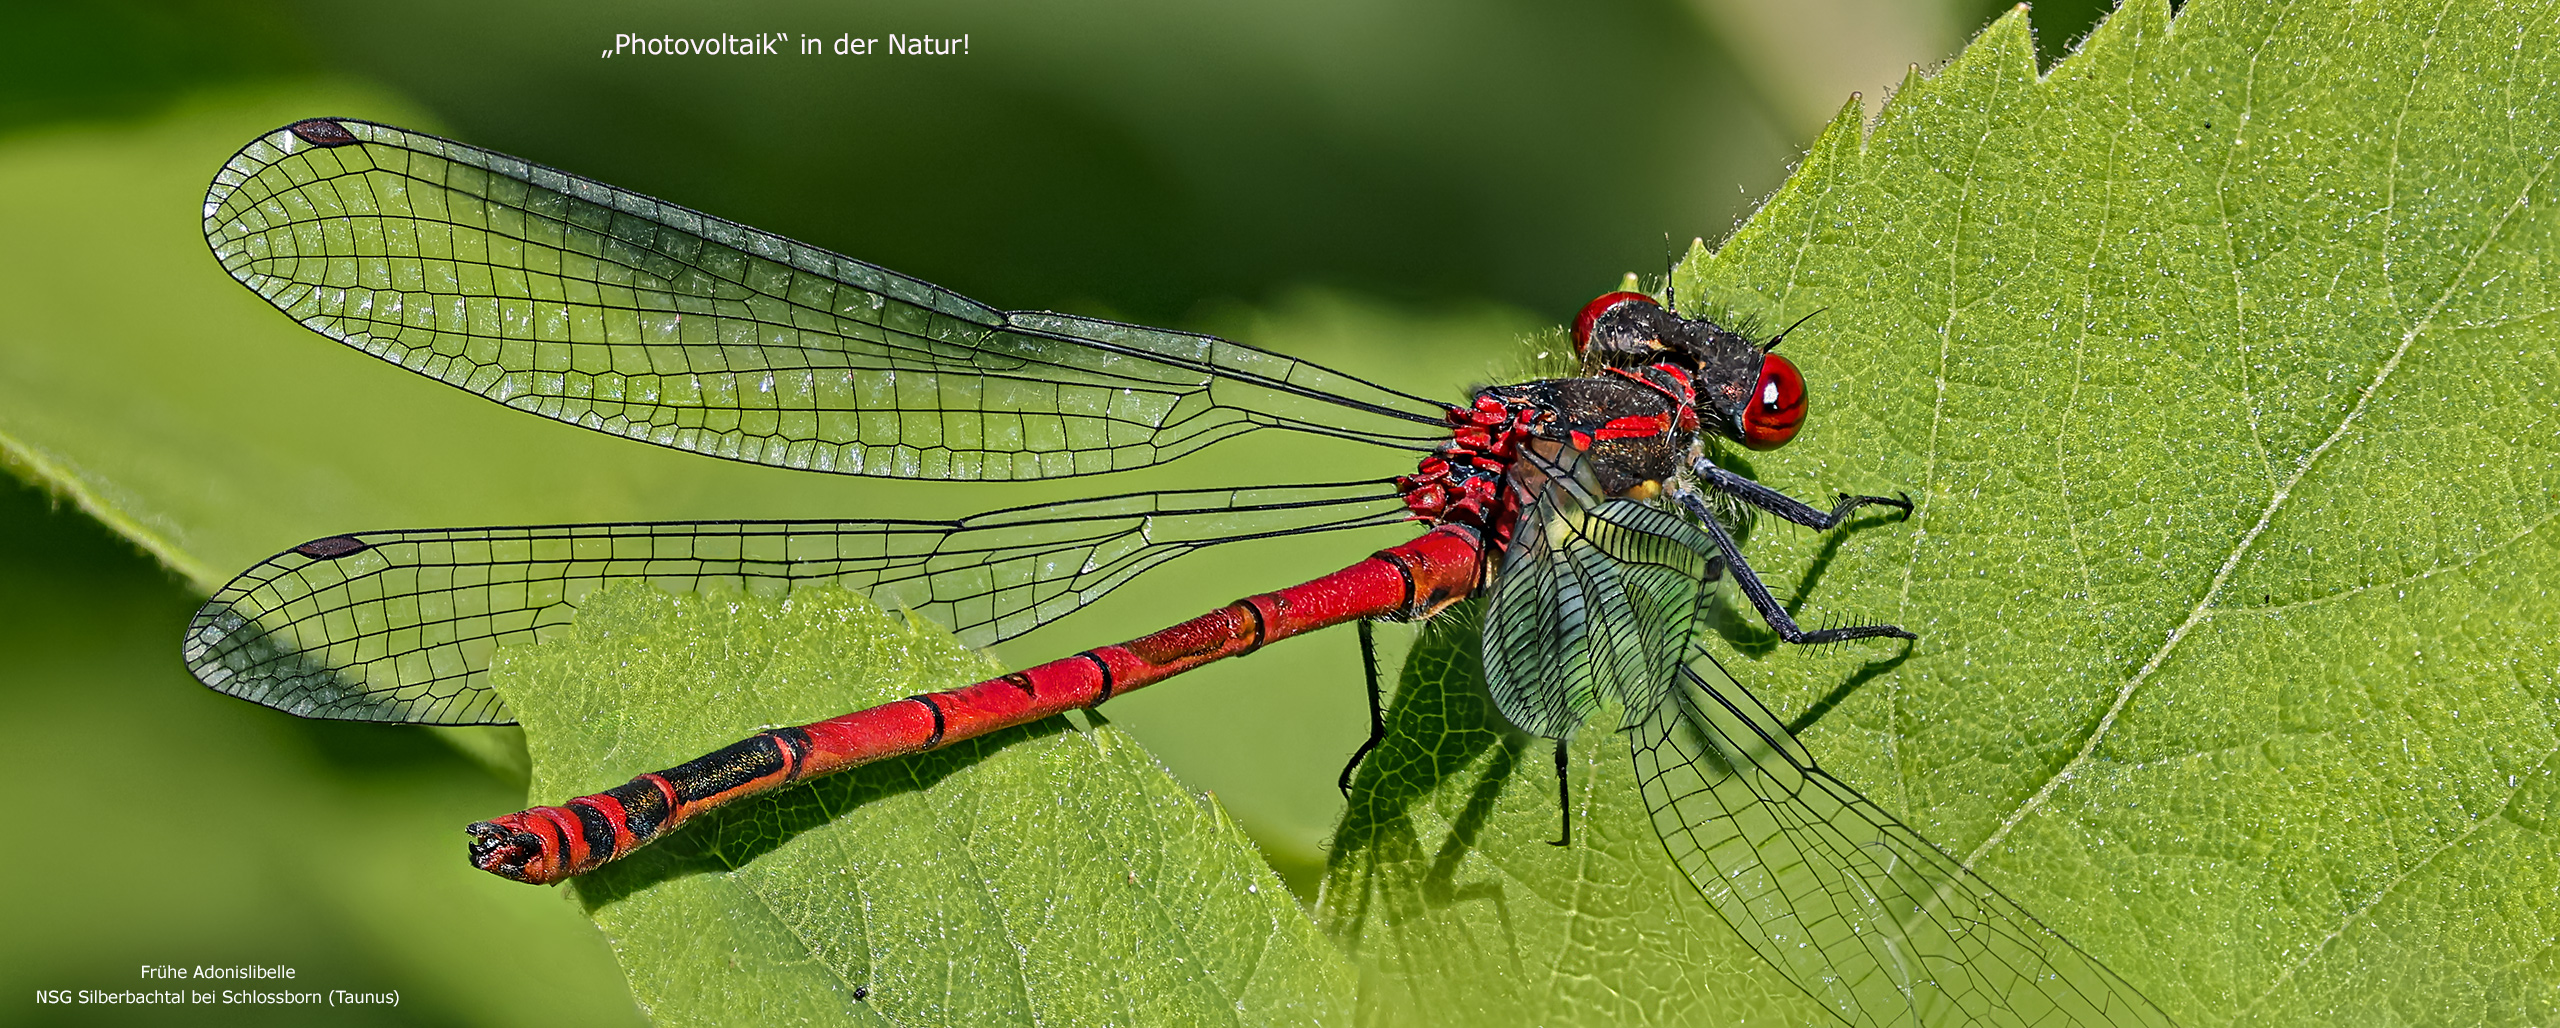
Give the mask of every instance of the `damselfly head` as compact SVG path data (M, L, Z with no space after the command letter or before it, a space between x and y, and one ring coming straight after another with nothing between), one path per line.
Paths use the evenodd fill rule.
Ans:
M1706 418L1720 433L1753 450L1770 450L1787 443L1798 433L1806 416L1806 389L1802 375L1788 359L1773 352L1786 335L1784 331L1762 344L1705 319L1684 319L1645 294L1621 291L1605 294L1585 306L1575 320L1574 345L1590 368L1630 368L1659 363L1676 364L1695 375L1702 415L1711 411L1723 416Z

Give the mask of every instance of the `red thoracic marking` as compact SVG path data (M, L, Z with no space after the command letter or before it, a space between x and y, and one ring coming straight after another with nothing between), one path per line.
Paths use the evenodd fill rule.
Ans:
M1792 439L1804 421L1806 409L1806 392L1802 376L1788 359L1774 353L1764 355L1762 370L1751 395L1746 399L1742 414L1742 443L1755 450L1774 449Z
M1680 433L1695 433L1698 428L1696 409L1697 395L1694 379L1688 371L1675 364L1657 363L1640 371L1621 368L1607 369L1657 391L1673 402L1678 412L1675 427Z
M1676 364L1657 363L1640 368L1611 367L1603 370L1637 383L1662 395L1681 408L1693 408L1696 398L1695 386L1691 375Z
M1600 440L1608 440L1650 437L1668 432L1671 420L1668 416L1627 416L1614 419L1603 426L1595 436Z
M554 883L625 855L705 810L818 775L972 738L1081 707L1304 632L1363 618L1418 619L1470 594L1481 580L1485 550L1478 530L1450 524L1322 578L1246 600L1124 644L1107 646L953 690L900 700L801 727L767 731L705 757L557 807L540 807L472 825L470 853L476 867L534 885Z
M1651 305L1658 303L1652 297L1641 293L1625 291L1607 293L1588 303L1577 316L1573 332L1573 340L1577 354L1587 350L1593 329L1599 318L1612 308L1622 303L1637 302Z

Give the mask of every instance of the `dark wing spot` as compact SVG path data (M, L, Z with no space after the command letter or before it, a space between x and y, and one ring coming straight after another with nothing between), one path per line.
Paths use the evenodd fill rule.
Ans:
M352 536L339 536L315 540L295 547L293 552L317 560L334 560L367 550L370 546Z
M305 142L322 147L333 147L351 144L360 141L351 132L338 122L327 119L310 119L293 124L288 130Z

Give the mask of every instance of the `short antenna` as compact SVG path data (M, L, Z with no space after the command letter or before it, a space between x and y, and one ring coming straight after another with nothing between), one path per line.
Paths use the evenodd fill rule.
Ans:
M1827 306L1809 313L1796 321L1770 339L1762 348L1764 353L1772 351L1778 346L1789 333L1815 316L1828 310Z
M1664 235L1666 259L1666 272L1664 288L1664 308L1677 316L1675 288L1675 275L1677 262L1672 246L1670 234L1666 231Z

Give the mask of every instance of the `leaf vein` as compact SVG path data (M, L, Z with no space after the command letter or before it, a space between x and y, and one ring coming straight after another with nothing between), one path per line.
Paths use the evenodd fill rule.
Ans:
M2255 524L2238 540L2184 621L2171 631L2147 662L2126 682L2076 754L2048 776L2028 799L1963 860L1969 869L1992 851L2028 816L2043 806L2062 783L2088 762L2133 698L2182 643L2191 630L2210 616L2222 591L2309 471L2356 426L2412 347L2479 264L2480 257L2494 248L2517 212L2525 207L2559 155L2545 159L2467 255L2462 269L2448 280L2424 315L2411 324L2328 437L2296 461L2296 469L2271 498Z
M2301 957L2290 963L2231 1020L2235 1023L2243 1021L2289 983L2295 975L2326 951L2349 930L2365 920L2366 916L2404 884L2426 870L2439 855L2460 848L2489 825L2499 820L2523 789L2515 786L2497 808L2473 820L2470 827L2454 838L2435 848L2384 884L2362 903L2342 916L2337 924L2317 942L2306 948ZM2536 766L2547 774L2555 756L2560 756L2560 747L2547 751Z

